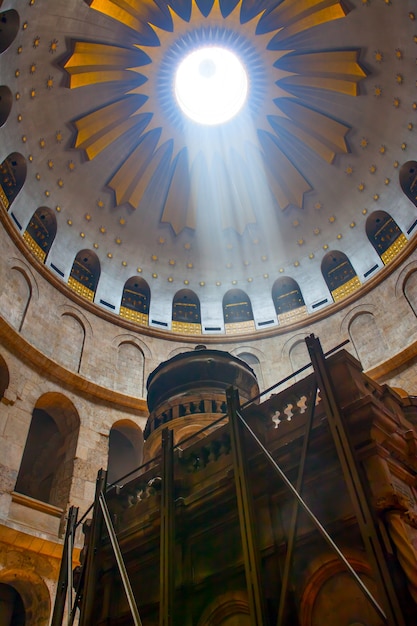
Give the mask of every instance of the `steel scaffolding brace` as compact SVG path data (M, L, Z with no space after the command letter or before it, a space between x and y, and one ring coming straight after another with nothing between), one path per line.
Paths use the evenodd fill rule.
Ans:
M343 473L367 554L386 614L386 619L390 626L405 626L405 620L391 577L385 557L383 547L362 481L362 479L341 411L338 405L322 348L318 338L312 335L306 338L306 342L323 403L327 419L342 469Z
M172 626L173 620L173 609L174 587L175 582L174 575L174 546L175 534L174 521L175 511L174 507L173 478L173 431L167 427L162 432L162 464L161 509L160 552L160 605L159 626Z
M72 605L72 589L73 585L72 566L72 562L73 550L78 513L79 508L71 506L68 513L65 537L56 594L51 623L51 626L61 626L63 621L66 601L67 599L68 615L68 625L70 618L70 613Z

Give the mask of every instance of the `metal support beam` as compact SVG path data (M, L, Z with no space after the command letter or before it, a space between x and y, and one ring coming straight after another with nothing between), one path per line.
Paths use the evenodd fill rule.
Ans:
M160 603L159 626L172 626L173 622L173 611L174 589L175 580L174 575L174 553L175 531L174 518L175 514L174 505L173 431L167 427L162 430L162 469L161 514L160 557Z
M387 618L383 610L362 581L320 522L305 502L282 470L245 421L239 412L237 414L240 421L257 444L276 471L285 485L296 499L301 507L318 530L329 546L343 563L351 575L382 619L386 622Z
M79 510L77 507L71 506L68 513L65 537L63 546L63 550L57 587L52 618L51 622L51 626L62 626L65 607L65 601L68 594L68 616L70 615L72 600L72 562L74 534Z
M364 544L387 617L387 623L391 626L405 626L405 618L395 591L385 557L381 540L366 495L356 460L335 395L323 352L319 340L314 336L306 337L306 342L320 392L330 429L342 469L344 478L358 522Z
M111 519L105 498L102 492L99 495L99 500L103 516L115 556L130 609L133 618L134 626L142 626L142 623L139 614L136 602L130 582L122 555Z
M226 392L234 472L242 547L246 578L249 607L252 626L265 626L266 622L260 570L260 557L253 511L252 497L249 486L247 461L244 449L244 431L237 414L239 407L238 391L230 387Z
M97 569L96 554L101 537L102 523L103 518L102 516L100 502L100 494L103 493L106 485L107 472L102 469L99 470L96 482L96 488L92 519L92 524L90 534L90 540L88 546L86 560L83 570L84 572L84 587L82 591L82 602L79 622L79 626L91 626L94 605L97 600L97 591L96 587L97 581Z
M290 524L286 555L284 567L278 611L277 622L277 626L283 626L284 611L287 593L290 571L292 563L298 518L299 506L298 500L294 499L293 508ZM296 484L296 491L301 494L304 477L305 466L311 431L314 418L315 407L317 392L317 385L314 380L313 390L309 397L309 407L306 426Z

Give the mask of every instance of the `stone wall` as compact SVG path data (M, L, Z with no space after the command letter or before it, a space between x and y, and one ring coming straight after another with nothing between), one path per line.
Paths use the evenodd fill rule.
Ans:
M356 299L347 299L344 307L336 305L293 326L237 338L223 336L204 338L169 335L142 328L86 303L60 285L46 279L44 269L20 250L1 227L0 293L0 387L3 391L0 407L0 538L4 557L0 563L0 582L14 580L14 586L28 608L31 600L25 598L25 576L38 577L49 591L44 595L52 604L54 586L58 570L66 510L70 504L80 507L80 516L93 501L97 470L107 466L109 434L113 424L127 421L143 431L146 423L146 378L162 362L203 342L249 360L257 373L261 388L268 388L306 363L309 359L303 338L312 333L320 337L325 352L347 340L351 341L345 348L360 360L372 378L398 388L401 395L417 395L417 287L417 251L412 252L390 271L386 269L385 279ZM67 499L67 507L62 510L49 506L42 507L16 495L14 491L34 409L52 397L56 409L71 406L80 424ZM10 569L10 558L24 564ZM38 541L49 547L45 555L39 547ZM47 624L46 618L36 621L29 624ZM56 550L52 568L50 552Z

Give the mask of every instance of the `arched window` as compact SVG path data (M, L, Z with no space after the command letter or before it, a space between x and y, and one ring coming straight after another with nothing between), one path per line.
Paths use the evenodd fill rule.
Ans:
M280 324L290 323L307 315L307 309L301 291L297 282L293 279L289 277L281 277L276 280L272 288L272 297L277 315Z
M16 10L12 9L11 10L7 10L0 13L0 53L4 52L11 44L14 40L18 32L19 26L19 16Z
M2 85L4 86L0 86L0 127L4 125L8 118L11 110L13 98L12 100L12 93L8 86Z
M110 431L109 440L108 475L107 477L108 483L112 483L141 466L143 451L143 436L142 432L138 426L129 420L121 420L113 425ZM126 480L130 480L135 476L133 474Z
M32 418L21 462L15 489L17 492L64 509L69 501L74 461L80 422L77 411L69 399L57 393L47 393L38 400L32 414Z
M136 277L131 277L126 282L124 286L120 311L120 316L134 321L143 325L148 325L150 300L150 287L144 279Z
M55 237L57 229L57 225L56 218L52 210L46 207L40 207L34 213L27 227L23 237L28 246L37 257L44 263Z
M25 158L19 153L15 152L10 154L0 165L0 205L3 205L4 209L7 210L15 199L22 187L26 179L27 167Z
M192 291L184 288L176 293L173 300L172 313L172 330L178 332L190 334L201 334L201 324L200 301L196 294Z
M337 251L329 251L323 258L321 265L321 269L323 276L335 302L344 298L360 288L361 283L347 256L343 252Z
M253 314L250 299L244 291L237 289L227 291L223 298L223 312L226 334L238 333L242 331L255 329Z
M409 161L402 165L399 174L399 179L402 190L415 206L417 206L417 161Z
M385 266L392 261L397 255L407 244L407 239L393 218L386 211L375 211L368 216L366 223L366 233L369 240L379 255Z
M100 263L96 254L92 251L87 249L79 252L76 256L73 264L68 282L68 284L75 292L91 301L94 300L95 293L100 275Z

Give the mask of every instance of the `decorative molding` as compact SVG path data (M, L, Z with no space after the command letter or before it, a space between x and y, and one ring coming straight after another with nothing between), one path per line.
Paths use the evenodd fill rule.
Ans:
M50 504L33 498L24 494L14 491L11 494L13 502L41 512L50 515L54 517L61 518L65 510Z

